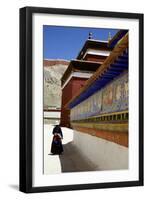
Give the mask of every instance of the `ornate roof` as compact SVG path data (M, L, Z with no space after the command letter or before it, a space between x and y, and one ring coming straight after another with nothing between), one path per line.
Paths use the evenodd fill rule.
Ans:
M64 83L68 78L73 71L76 72L74 71L87 72L94 72L98 69L101 64L102 63L88 61L76 60L71 60L67 69L63 75L61 79L61 84L63 85Z
M71 108L75 106L90 96L98 90L105 86L109 82L126 70L128 70L128 49L127 51L128 45L128 33L126 33L125 36L123 36L115 46L113 50L103 63L96 71L86 82L85 84L72 99L68 102L68 106Z

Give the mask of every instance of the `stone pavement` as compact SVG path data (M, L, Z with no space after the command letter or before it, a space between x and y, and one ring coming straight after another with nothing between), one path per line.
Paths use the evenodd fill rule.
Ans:
M50 152L51 145L52 139L52 134L53 126L49 125L44 125L44 174L53 174L67 172L74 172L89 171L93 171L98 170L95 165L81 155L77 148L74 144L73 137L73 130L68 128L62 127L63 137L64 137L62 142L63 144L64 151L62 155L52 155Z

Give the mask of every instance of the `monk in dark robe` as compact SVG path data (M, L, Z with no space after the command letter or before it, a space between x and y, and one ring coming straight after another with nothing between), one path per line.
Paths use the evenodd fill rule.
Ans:
M63 137L62 131L60 126L58 125L56 125L53 130L52 135L53 133L53 138L51 148L51 153L54 154L61 154L63 151L62 141Z

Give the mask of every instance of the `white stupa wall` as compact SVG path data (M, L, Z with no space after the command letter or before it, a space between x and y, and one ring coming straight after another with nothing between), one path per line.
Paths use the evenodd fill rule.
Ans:
M78 131L74 131L74 143L77 148L81 153L86 158L96 165L97 165L99 170L109 170L124 169L128 169L128 148L106 140L84 133Z

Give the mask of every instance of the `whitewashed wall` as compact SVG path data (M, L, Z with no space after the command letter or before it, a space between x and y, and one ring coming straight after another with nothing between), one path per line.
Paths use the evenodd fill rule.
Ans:
M44 115L44 117L47 118L60 118L61 112L60 111L58 112L52 112L54 111L50 112L46 112L45 110Z
M81 153L89 160L93 163L98 166L98 169L103 170L123 169L127 169L128 167L128 148L122 146L112 142L110 142L106 140L80 132L76 131L74 131L74 143Z

